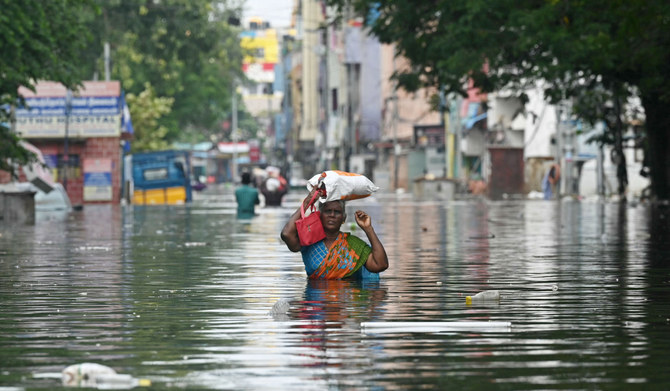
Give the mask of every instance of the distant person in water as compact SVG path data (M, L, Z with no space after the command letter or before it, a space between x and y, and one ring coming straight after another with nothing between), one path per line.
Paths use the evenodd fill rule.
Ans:
M255 205L260 203L258 190L250 185L251 181L251 176L249 172L244 172L241 177L242 185L235 191L235 195L237 203L237 218L248 219L255 216Z
M281 176L279 169L275 167L267 167L266 170L268 176L262 183L260 187L261 192L265 198L265 206L276 207L281 206L282 198L288 191L288 184L285 178Z
M386 252L373 227L370 215L360 210L355 211L355 219L358 225L365 233L371 245L351 234L340 231L342 224L346 221L345 202L341 200L337 200L319 204L320 217L326 236L323 240L305 247L301 246L295 222L302 217L300 208L291 216L281 232L281 238L292 252L301 252L307 275L312 279L338 279L347 278L378 279L378 274L388 268L388 260ZM302 203L305 209L309 208L310 201L316 190L314 188Z
M560 165L555 163L550 166L550 167L542 181L542 187L544 195L544 200L549 200L554 198L554 193L557 192L560 179Z

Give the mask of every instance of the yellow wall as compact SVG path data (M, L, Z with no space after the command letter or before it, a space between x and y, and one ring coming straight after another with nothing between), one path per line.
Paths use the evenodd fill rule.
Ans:
M243 60L243 64L260 63L271 63L276 64L279 60L278 54L279 54L277 37L275 29L266 29L268 30L247 31L242 34L241 41L241 47L245 50L252 50L260 48L264 50L264 56L262 57L245 56Z

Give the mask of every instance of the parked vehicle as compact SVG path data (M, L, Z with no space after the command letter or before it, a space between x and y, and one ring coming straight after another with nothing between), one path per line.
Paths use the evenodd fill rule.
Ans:
M155 204L181 204L192 201L192 187L191 182L189 153L185 151L170 150L155 152L139 153L131 155L126 160L126 164L131 166L124 171L131 177L128 193L132 197L131 202L138 205Z

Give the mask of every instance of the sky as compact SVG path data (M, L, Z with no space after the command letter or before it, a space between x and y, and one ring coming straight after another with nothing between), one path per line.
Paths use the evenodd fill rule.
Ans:
M244 7L243 21L251 17L259 17L270 22L273 28L289 27L291 20L291 14L294 0L246 0Z

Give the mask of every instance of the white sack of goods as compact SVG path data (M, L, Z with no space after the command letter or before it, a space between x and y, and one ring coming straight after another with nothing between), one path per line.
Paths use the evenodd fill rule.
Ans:
M367 197L379 189L373 182L363 175L341 171L334 170L330 170L314 176L308 181L307 189L311 191L315 186L321 190L321 195L319 199L323 203L336 200L343 200L348 201ZM323 194L325 189L325 195Z

